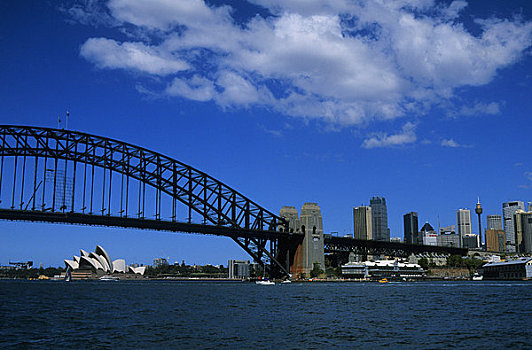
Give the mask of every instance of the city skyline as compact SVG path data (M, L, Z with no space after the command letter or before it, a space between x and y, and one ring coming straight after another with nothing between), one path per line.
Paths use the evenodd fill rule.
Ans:
M388 225L392 237L402 237L404 214L416 210L421 228L427 220L434 227L456 224L456 209L474 207L479 195L482 202L484 227L487 215L502 215L502 202L532 200L532 167L527 152L529 148L532 71L532 18L530 1L436 2L420 6L411 0L395 6L393 2L363 2L367 7L337 1L308 4L257 0L232 3L228 1L192 1L189 15L175 2L152 1L140 8L137 2L111 0L99 2L4 2L0 4L1 84L0 123L52 127L66 127L66 110L70 129L118 139L162 153L190 165L226 183L276 214L284 204L297 207L306 202L317 202L322 212L324 233L353 234L352 208L374 196L386 197ZM250 259L231 239L194 235L60 225L0 222L1 239L0 265L12 260L31 260L57 266L79 246L91 247L99 243L130 261L145 263L158 256L200 264ZM418 38L419 48L409 41Z

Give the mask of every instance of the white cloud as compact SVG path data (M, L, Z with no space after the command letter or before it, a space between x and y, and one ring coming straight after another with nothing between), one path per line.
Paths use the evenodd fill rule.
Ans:
M458 114L467 116L480 115L495 115L500 113L500 108L498 103L492 102L493 103L485 104L481 103L477 103L471 107L467 106L463 106L460 110Z
M229 6L207 6L203 0L178 1L170 0L137 1L133 0L110 0L108 7L114 21L137 29L137 41L120 43L107 38L93 38L86 41L81 48L81 56L101 68L128 69L167 78L161 80L168 95L200 101L213 101L223 107L246 107L260 105L288 115L320 119L340 125L350 125L426 112L433 105L453 98L455 89L468 86L479 86L489 83L500 69L517 61L532 44L532 22L523 22L517 19L474 19L481 28L480 34L473 35L458 20L467 3L463 1L454 1L448 5L437 4L433 1L415 0L380 1L364 0L355 2L340 0L252 0L276 15L269 17L256 16L243 23L236 23ZM473 107L464 107L461 114L474 113L497 114L499 106L495 103L484 105L480 103Z
M211 100L214 96L215 92L214 88L214 84L210 81L204 78L195 75L194 77L188 80L185 79L175 78L170 85L166 88L166 93L172 96L179 96L187 98L192 100L199 101L206 101Z
M255 86L248 80L239 75L232 72L222 71L217 81L217 85L221 87L224 91L215 98L221 106L229 106L233 104L244 106L254 103L260 103L259 96L259 92Z
M461 144L457 142L453 139L452 138L448 139L443 138L441 142L441 146L445 147L456 148L470 148L473 146L469 145Z
M81 55L88 60L94 62L99 68L109 68L114 69L118 68L125 69L130 69L156 75L166 75L189 69L191 67L184 61L173 57L171 53L166 53L137 42L134 43L128 42L121 44L113 40L102 38L91 38L85 42L81 48Z
M454 148L460 147L460 146L457 142L452 139L444 139L441 141L441 145L445 147L449 147Z
M394 134L390 135L383 133L375 135L363 141L362 147L368 149L375 148L379 148L404 145L416 142L417 137L415 131L416 125L408 121L402 128L401 132Z
M500 114L501 109L501 105L504 105L504 102L500 103L495 102L487 103L479 102L475 102L470 105L464 105L458 108L449 108L447 112L447 116L453 118L457 118L463 116L478 116L495 115Z

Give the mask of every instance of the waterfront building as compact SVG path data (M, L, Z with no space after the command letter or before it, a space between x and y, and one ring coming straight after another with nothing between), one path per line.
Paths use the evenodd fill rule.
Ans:
M152 267L155 268L159 267L160 266L164 266L169 265L169 264L166 258L156 258L152 260L154 261L153 262Z
M501 253L506 251L506 244L505 233L502 229L489 229L485 231L486 239L486 251L493 252L501 252Z
M472 249L479 248L478 243L479 240L478 235L474 234L465 234L462 239L463 244L462 247L468 249Z
M111 274L126 275L126 278L131 278L135 276L143 276L147 266L134 267L126 265L125 259L117 259L113 261L103 247L97 245L94 252L89 253L82 249L80 249L80 256L73 256L73 260L66 259L64 260L67 271L67 274L71 274L72 279L91 279Z
M303 245L303 272L307 274L313 269L315 263L319 264L322 270L325 270L324 253L323 226L323 222L320 208L317 203L306 202L302 207L300 220L301 226L301 231L305 234L302 245Z
M341 266L342 274L342 278L355 279L370 279L377 280L382 278L395 279L420 279L424 277L425 271L418 264L406 263L400 262L396 260L376 260L378 261L350 262Z
M283 206L280 211L280 217L287 219L289 222L289 228L290 232L301 232L301 226L299 217L298 212L296 208L292 206Z
M242 279L249 278L250 276L250 264L249 260L229 260L228 263L228 278L231 279Z
M439 233L440 235L445 234L456 234L456 225L451 225L447 226L441 227L439 229Z
M485 264L482 268L482 274L484 278L489 280L493 279L498 280L524 280L532 279L532 258L528 257L529 258L522 258L514 260L510 260L506 261L489 263Z
M437 244L438 246L447 247L459 247L460 238L458 234L442 234L437 236Z
M354 230L354 238L364 240L373 240L372 215L372 211L371 207L367 206L362 206L353 208Z
M525 212L521 210L517 210L514 216L515 227L514 225L515 235L515 242L516 252L522 254L532 254L532 212Z
M487 230L503 230L502 217L501 215L488 215L487 218Z
M375 197L370 198L370 202L372 221L372 230L373 240L382 241L390 241L390 231L388 227L387 210L386 201L384 197Z
M404 242L407 244L418 244L418 216L417 212L411 212L403 215L404 223Z
M457 212L457 232L460 238L460 247L463 247L463 239L465 235L470 234L472 233L471 224L471 211L468 209L459 209Z
M503 202L503 217L504 229L506 236L506 244L507 252L511 253L515 252L515 244L514 215L516 211L521 210L525 210L524 202L520 201L512 201L508 202Z

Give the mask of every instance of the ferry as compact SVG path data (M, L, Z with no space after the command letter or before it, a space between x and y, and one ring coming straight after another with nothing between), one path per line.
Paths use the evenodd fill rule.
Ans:
M120 279L119 277L115 276L103 276L98 279L101 281L119 281Z

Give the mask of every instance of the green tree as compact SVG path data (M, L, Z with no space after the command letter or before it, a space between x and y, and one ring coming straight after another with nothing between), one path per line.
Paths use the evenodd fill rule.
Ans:
M428 270L429 264L429 262L427 258L424 257L418 260L418 264L425 270Z
M317 277L324 274L324 272L321 268L320 264L318 262L314 262L314 264L313 268L310 273L310 277L312 278Z
M459 255L452 255L447 258L447 266L450 267L459 267L463 266L463 260L461 256Z

